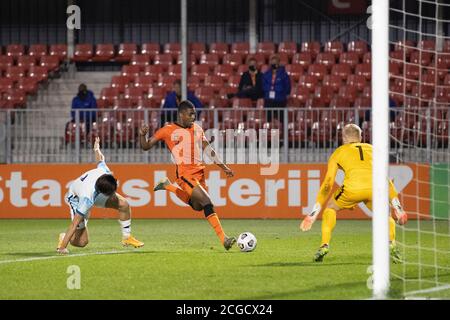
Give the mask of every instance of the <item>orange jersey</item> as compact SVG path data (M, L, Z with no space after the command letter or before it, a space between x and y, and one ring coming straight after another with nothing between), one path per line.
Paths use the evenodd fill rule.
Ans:
M200 126L194 123L191 128L186 128L174 123L170 123L157 131L154 135L155 139L164 141L166 145L171 152L177 166L177 178L187 175L191 175L203 170L205 166L202 159L203 146L203 142L207 141L203 130Z

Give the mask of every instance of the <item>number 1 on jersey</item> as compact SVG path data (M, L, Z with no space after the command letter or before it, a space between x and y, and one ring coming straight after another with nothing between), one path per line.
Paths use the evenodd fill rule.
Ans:
M355 147L359 149L360 160L363 161L364 161L364 156L362 148L362 146L357 146Z

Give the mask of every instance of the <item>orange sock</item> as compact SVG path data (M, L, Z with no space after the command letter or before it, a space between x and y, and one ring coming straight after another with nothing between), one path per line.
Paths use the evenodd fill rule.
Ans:
M208 221L215 231L220 240L223 245L224 242L225 234L222 228L220 221L218 217L215 213L212 214L207 217L207 219Z
M190 195L187 192L180 188L175 186L175 185L170 184L165 188L166 190L176 194L179 199L180 199L187 204L189 204Z

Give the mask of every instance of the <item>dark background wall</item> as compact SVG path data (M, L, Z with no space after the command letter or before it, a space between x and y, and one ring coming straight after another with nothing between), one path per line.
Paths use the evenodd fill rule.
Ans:
M145 0L74 0L81 9L81 30L76 32L76 42L86 43L158 42L162 43L179 41L180 0L153 1ZM360 8L359 13L349 14L337 14L330 11L331 0L258 0L257 29L260 41L294 41L298 42L316 40L323 42L337 39L345 42L358 39L370 42L370 31L365 24L369 16L365 11L370 2L364 0L354 1ZM0 0L0 44L17 43L31 44L36 43L58 43L66 41L66 15L67 0ZM188 0L188 18L189 22L188 33L189 41L210 42L220 41L227 42L246 41L248 37L248 26L249 6L247 0ZM436 28L435 20L426 18L435 16L435 5L423 4L421 11L423 20L411 15L406 16L392 12L391 19L393 24L404 26L412 31L406 33L399 29L391 29L391 40L406 38L418 40L417 30L434 35ZM419 13L418 1L391 0L391 7L401 9L404 3L409 13ZM448 7L444 13L444 19L450 19ZM445 31L449 35L449 24L445 23Z

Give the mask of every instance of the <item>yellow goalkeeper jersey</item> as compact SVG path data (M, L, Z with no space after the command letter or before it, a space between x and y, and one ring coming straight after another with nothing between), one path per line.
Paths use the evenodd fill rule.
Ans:
M342 169L345 175L343 184L348 191L357 192L360 190L372 189L372 145L365 143L352 143L343 145L336 149L330 157L328 163L328 168L326 176L322 184L316 201L323 205L330 193L334 183L336 174L338 169Z

